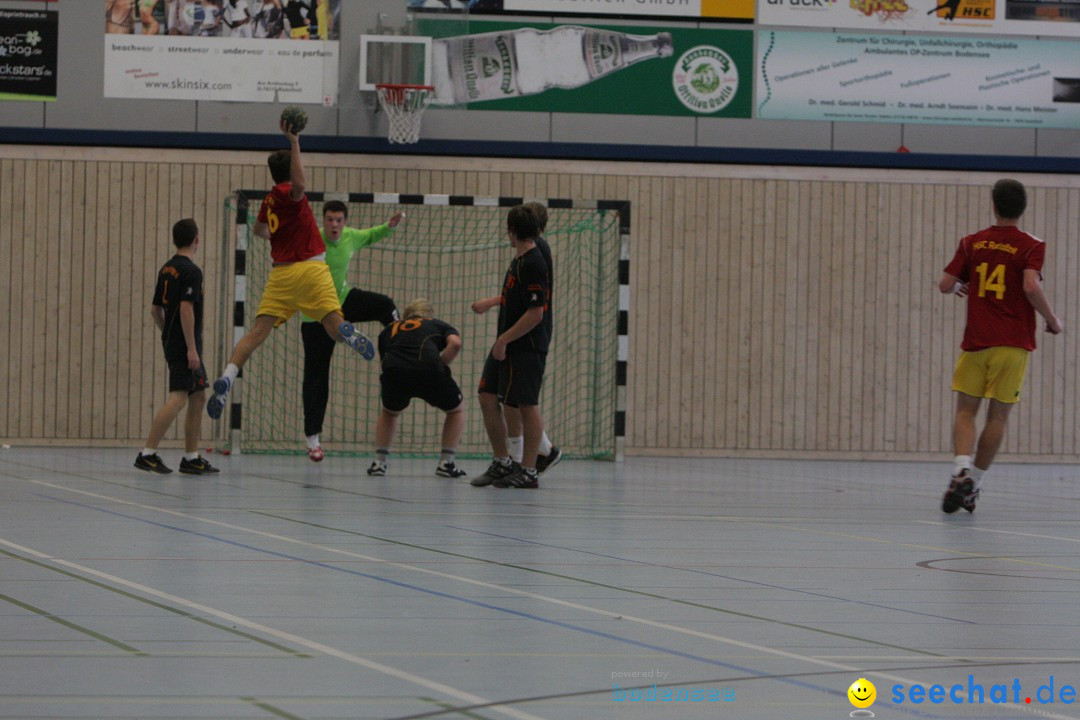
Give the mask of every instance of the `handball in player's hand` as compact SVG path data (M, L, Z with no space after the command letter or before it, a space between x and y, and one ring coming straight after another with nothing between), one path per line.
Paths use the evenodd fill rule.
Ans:
M306 127L307 119L307 113L299 107L289 106L282 111L281 118L281 124L283 129L293 134L298 134Z

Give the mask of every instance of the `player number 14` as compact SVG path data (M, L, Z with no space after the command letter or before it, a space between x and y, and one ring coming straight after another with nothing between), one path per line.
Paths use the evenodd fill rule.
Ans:
M1005 292L1005 266L1001 264L996 265L988 275L989 266L986 262L977 265L975 269L979 276L978 297L986 297L987 292L993 292L998 300L1003 299Z

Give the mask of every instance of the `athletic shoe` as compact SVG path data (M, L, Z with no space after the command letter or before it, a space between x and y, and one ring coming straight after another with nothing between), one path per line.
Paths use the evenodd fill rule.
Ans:
M435 470L435 474L438 476L450 478L457 478L467 476L467 472L462 469L457 467L453 461L448 462L440 462Z
M969 474L969 470L965 469L958 474L951 477L949 487L943 497L942 502L942 511L950 515L962 507L970 512L974 511L978 491L974 491L974 483Z
M343 337L346 343L361 355L365 360L372 360L375 355L375 347L371 340L364 334L356 330L352 323L344 321L338 325L339 332Z
M310 459L314 462L320 462L324 459L324 454L323 450L321 446L317 446L314 448L307 448L307 453Z
M213 387L214 393L225 397L231 390L232 381L226 376L222 376L215 380Z
M182 459L179 468L179 472L185 474L203 475L206 474L215 474L220 472L218 468L213 467L205 458L200 457L193 460Z
M213 386L214 393L207 403L207 413L211 419L216 420L220 418L224 409L227 396L231 389L232 381L227 377L223 376L215 380Z
M501 488L536 489L539 487L539 476L537 472L530 472L520 465L515 463L515 467L511 473L498 481L493 482L493 486Z
M142 470L159 474L169 474L173 471L165 465L159 456L155 453L151 455L143 455L139 452L133 466Z
M492 485L495 481L503 478L512 472L512 465L505 465L497 460L493 460L488 469L481 475L471 480L470 485L477 487L482 487Z
M366 471L369 476L385 476L387 471L387 463L377 462L379 461L373 461Z
M981 492L979 489L975 489L970 493L965 496L962 502L962 507L970 513L973 513L975 509L977 500Z
M546 470L555 465L562 459L562 454L559 448L553 445L548 455L538 455L536 461L536 469L538 474L543 474Z

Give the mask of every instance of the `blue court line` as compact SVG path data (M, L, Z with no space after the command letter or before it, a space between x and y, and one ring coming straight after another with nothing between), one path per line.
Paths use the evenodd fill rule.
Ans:
M802 590L756 581L690 568L684 568L637 560L585 550L550 544L462 527L448 525L447 528L528 544L616 560L646 566L699 574L769 588L861 605L927 617L974 625L979 623L955 618L899 608L864 601L860 601L806 590Z
M587 628L525 612L508 608L367 573L258 547L207 533L192 530L82 503L44 494L34 493L38 497L131 520L138 522L203 538L251 551L351 575L498 612L601 638L698 662L708 665L721 667L765 679L771 678L768 673L727 662L698 656L690 653ZM827 694L847 700L846 692L789 678L774 678L786 684ZM882 705L909 715L936 720L950 720L945 716L938 716L905 706Z

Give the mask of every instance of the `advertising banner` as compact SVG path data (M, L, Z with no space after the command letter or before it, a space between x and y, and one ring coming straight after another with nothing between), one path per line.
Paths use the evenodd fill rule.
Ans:
M417 34L433 36L431 75L436 105L481 105L481 109L646 115L684 115L749 118L751 108L753 35L752 31L632 27L470 22L471 34L446 36L456 24L433 21L417 23Z
M927 36L865 35L771 31L759 33L760 72L757 78L757 118L775 119L976 125L1010 127L1080 128L1080 41Z
M643 17L656 19L663 18L686 20L709 20L731 22L751 22L754 18L754 0L406 0L409 10L447 12L466 12L489 14L525 14L584 15L596 17Z
M1080 0L842 0L759 0L758 19L759 24L879 31L885 30L963 34L1006 35L1030 35L1066 37L1080 37Z
M294 0L283 5L279 0L221 0L217 3L188 0L105 0L106 17L104 43L104 97L127 98L337 104L340 0Z
M57 84L58 21L57 11L0 10L0 100L33 101L55 101Z

